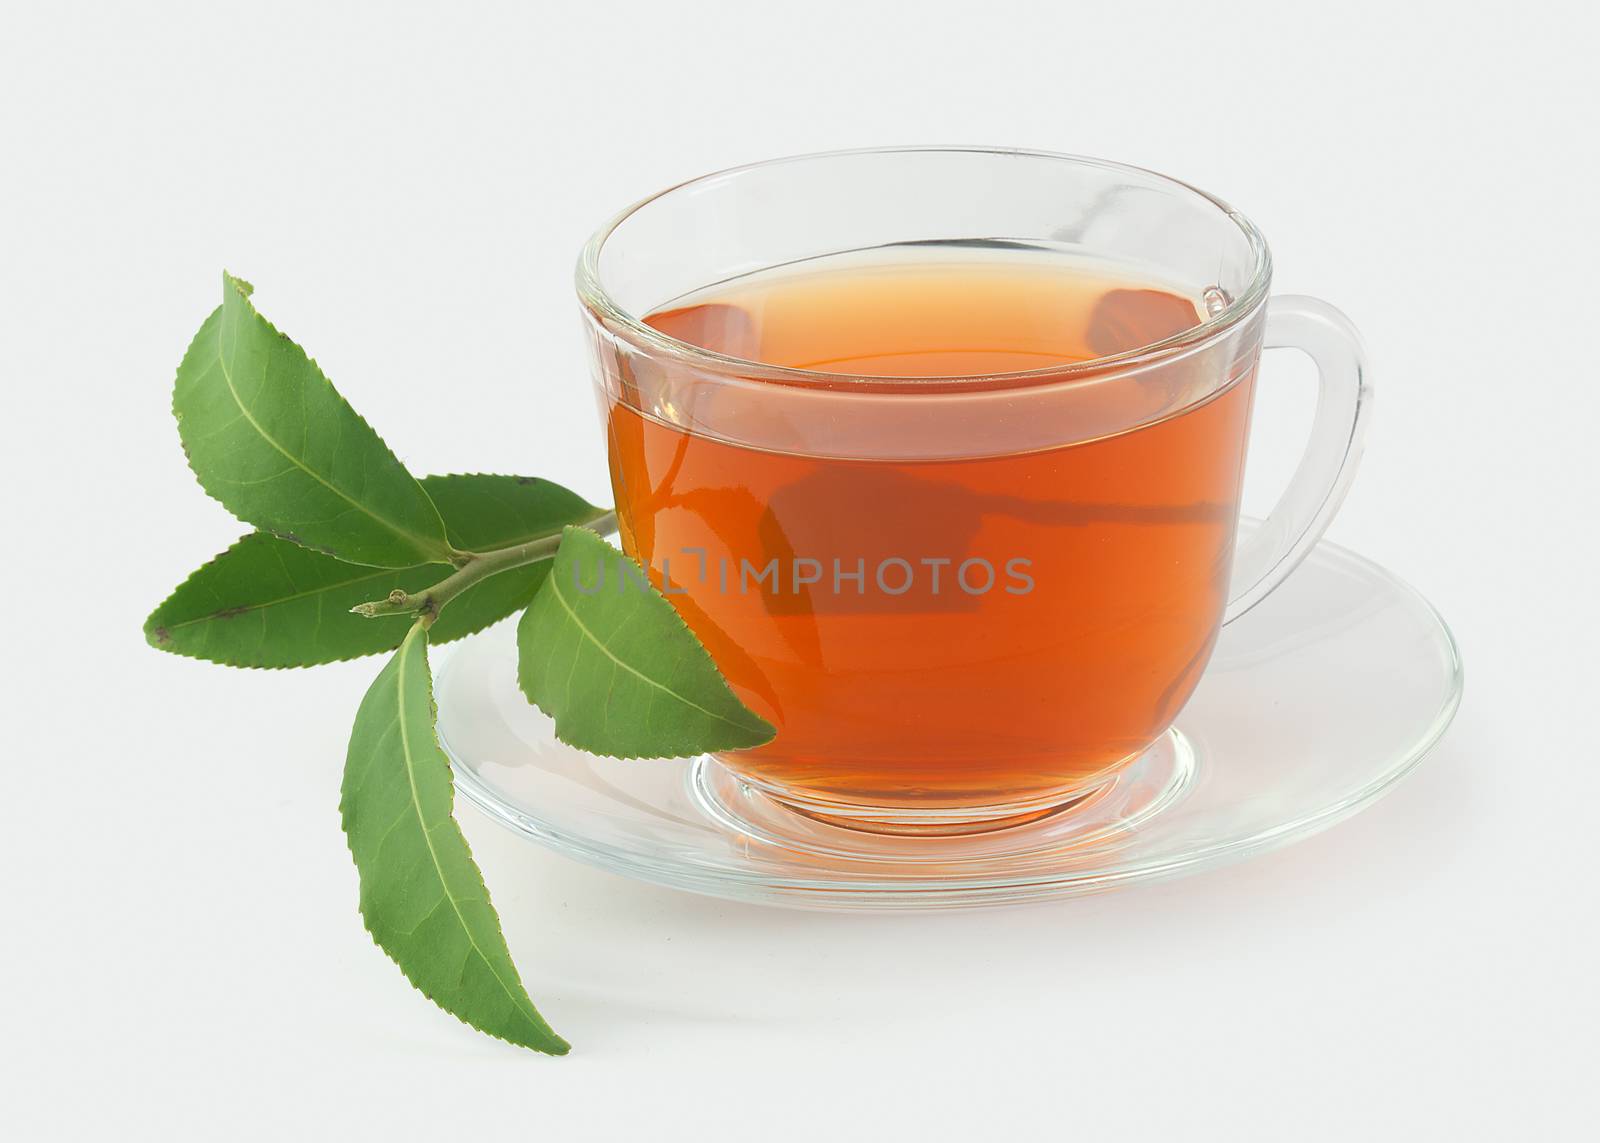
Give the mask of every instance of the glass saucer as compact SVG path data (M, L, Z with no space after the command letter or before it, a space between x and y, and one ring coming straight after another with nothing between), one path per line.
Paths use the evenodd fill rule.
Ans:
M809 908L917 909L988 905L1077 895L1191 872L1259 853L1330 826L1372 802L1414 766L1439 739L1459 706L1461 664L1448 627L1423 597L1370 561L1324 541L1277 591L1223 630L1211 666L1172 730L1107 786L1059 814L1011 828L956 838L868 834L818 822L779 807L710 760L620 761L587 755L555 741L551 721L526 702L516 686L514 625L506 624L461 644L446 660L437 679L439 734L463 794L509 828L560 852L624 875L716 896Z

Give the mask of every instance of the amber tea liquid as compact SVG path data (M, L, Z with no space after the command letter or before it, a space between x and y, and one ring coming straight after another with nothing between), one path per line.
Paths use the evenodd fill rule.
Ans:
M1200 302L1174 290L1052 259L1025 259L967 251L930 260L848 257L754 275L649 314L648 324L680 340L741 359L866 379L845 382L906 402L906 414L870 422L881 452L855 446L846 457L806 446L818 426L793 429L782 390L805 379L759 383L716 399L739 402L724 419L777 446L751 447L701 432L669 402L649 415L615 401L607 411L610 463L625 548L671 584L672 601L703 640L741 699L779 727L774 743L724 760L744 776L824 804L915 808L1036 804L1083 789L1150 744L1172 721L1204 670L1225 603L1251 396L1251 375L1175 409L1126 379L1092 392L1093 425L1065 412L1051 446L1013 453L919 459L915 380L1036 371L1025 386L1062 385L1050 370L1147 346L1201 322Z

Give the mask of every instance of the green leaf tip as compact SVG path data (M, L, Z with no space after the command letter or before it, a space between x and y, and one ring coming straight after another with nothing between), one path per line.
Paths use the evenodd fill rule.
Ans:
M587 752L621 758L685 757L712 751L749 749L773 740L775 728L736 698L709 653L668 600L652 587L642 567L586 527L567 526L550 574L518 624L519 684L528 699L554 719L557 738Z
M547 1054L564 1055L571 1045L550 1028L527 994L513 961L483 879L453 815L453 787L449 763L438 743L425 626L415 622L363 698L353 726L341 789L340 816L360 879L360 911L369 933L417 989L440 1007L481 1032Z
M232 275L224 269L223 274L225 293L229 289L235 290L243 297L247 299L253 294L254 288L250 282Z

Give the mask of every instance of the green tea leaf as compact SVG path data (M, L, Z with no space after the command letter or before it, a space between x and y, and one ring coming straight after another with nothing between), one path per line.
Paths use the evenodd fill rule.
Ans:
M390 650L399 645L413 621L409 615L368 618L350 614L350 607L400 588L408 592L421 592L451 573L449 564L427 564L396 571L353 565L263 532L245 537L188 578L145 622L146 640L160 649L233 666L276 668L314 665ZM451 543L466 551L513 545L559 532L565 524L591 521L602 512L559 484L527 477L472 474L426 477L421 483L443 515ZM550 560L506 570L468 588L443 609L429 633L430 642L439 644L477 631L527 606L549 572Z
M201 327L178 369L172 402L184 449L202 487L238 517L260 528L351 562L383 567L404 567L448 560L451 553L443 521L428 496L370 426L348 405L305 352L265 320L249 301L250 286L224 274L224 302Z
M450 573L450 565L430 565L396 570L371 568L344 562L264 532L249 534L196 571L145 620L146 641L159 649L232 666L278 668L315 665L394 649L404 637L414 617L401 615L368 620L348 612L350 607L401 586L409 591L424 589Z
M522 986L480 873L452 814L453 788L448 762L438 745L425 628L417 622L372 685L358 710L349 746L339 808L360 881L360 910L370 933L414 985L439 1006L480 1031L538 1051L563 1055L570 1046L547 1025Z
M772 739L775 728L741 704L725 683L708 653L671 605L648 582L639 566L587 528L567 527L549 576L518 625L519 682L525 695L554 720L557 737L590 753L622 757L681 757L709 751L750 748Z
M420 482L443 516L450 542L460 550L478 552L509 546L558 533L567 525L584 523L605 515L605 510L594 506L560 484L539 478L477 473L427 476ZM437 641L437 625L429 632L430 642Z

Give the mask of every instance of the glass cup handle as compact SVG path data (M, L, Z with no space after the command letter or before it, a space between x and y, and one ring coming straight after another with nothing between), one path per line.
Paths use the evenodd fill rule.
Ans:
M1287 295L1269 299L1263 348L1296 348L1310 356L1319 373L1318 398L1308 445L1287 487L1261 526L1235 549L1230 597L1222 622L1232 622L1260 602L1286 578L1322 537L1355 476L1373 396L1364 349L1355 326L1337 308L1312 297Z

